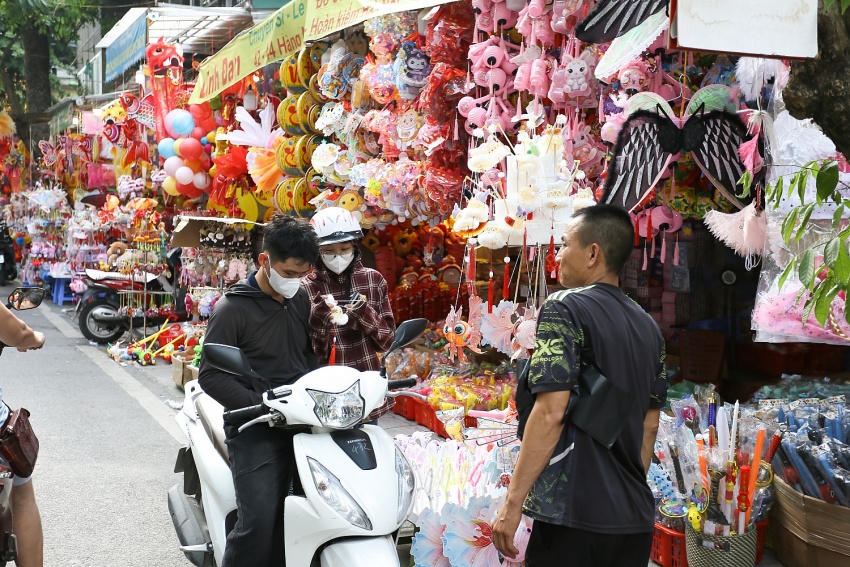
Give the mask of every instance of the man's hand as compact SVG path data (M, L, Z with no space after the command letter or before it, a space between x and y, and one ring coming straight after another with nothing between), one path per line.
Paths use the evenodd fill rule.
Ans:
M506 501L505 505L501 508L496 518L493 523L493 543L497 550L504 556L510 559L515 558L519 552L514 543L514 537L522 517L522 506Z
M37 331L33 331L34 339L31 344L24 347L20 346L16 348L20 352L25 352L29 350L37 350L42 348L45 342L45 337L43 333Z

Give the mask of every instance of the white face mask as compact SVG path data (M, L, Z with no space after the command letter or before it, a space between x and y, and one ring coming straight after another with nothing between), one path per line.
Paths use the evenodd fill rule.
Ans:
M267 274L270 286L278 293L287 299L294 297L300 288L301 282L301 278L285 278L281 276L273 269L269 266L267 269Z
M354 252L336 255L328 257L322 255L322 260L328 269L337 274L340 274L348 268L354 259Z

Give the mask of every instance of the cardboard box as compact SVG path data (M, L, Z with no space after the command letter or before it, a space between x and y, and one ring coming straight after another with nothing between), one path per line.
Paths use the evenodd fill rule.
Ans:
M194 358L194 352L178 352L173 355L171 360L172 366L172 378L178 388L183 389L185 385L185 383L191 380L191 374L188 370L188 367Z
M189 375L184 377L185 381L184 383L193 380L198 380L199 368L191 365L187 363L185 370Z
M184 369L185 364L182 359L178 355L173 355L171 360L172 368L172 378L176 386L182 390L184 385L183 379Z
M776 494L776 502L772 513L776 526L776 551L778 560L787 567L850 567L850 509L834 504L830 504L798 493L781 479L776 476L774 483Z

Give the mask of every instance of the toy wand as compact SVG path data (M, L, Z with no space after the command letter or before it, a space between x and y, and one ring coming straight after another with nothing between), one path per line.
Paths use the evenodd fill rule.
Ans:
M753 500L755 496L756 488L756 484L763 446L765 438L765 429L758 429L755 447L753 452L752 467L753 473L749 479L749 483L747 487L747 494L749 495L748 506L746 516L747 526L749 523Z
M750 474L750 467L745 465L740 468L740 491L738 497L738 534L743 536L747 531L747 518L749 514L749 498L747 493Z

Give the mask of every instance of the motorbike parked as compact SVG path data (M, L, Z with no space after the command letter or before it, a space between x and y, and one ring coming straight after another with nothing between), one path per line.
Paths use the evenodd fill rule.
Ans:
M132 318L128 315L120 313L121 299L121 292L166 292L174 295L174 314L169 317L154 316L147 318L147 326L158 327L168 319L177 322L187 321L190 316L185 309L185 293L177 284L181 266L181 248L174 248L168 254L166 260L167 269L158 276L148 272L126 274L89 269L85 271L84 281L87 287L76 306L78 324L81 332L88 340L101 344L111 343L116 341L131 328L141 328L144 322L143 314L135 314Z
M276 427L297 431L293 441L297 478L285 503L285 556L287 567L399 567L395 536L411 511L415 480L410 465L389 434L379 427L362 423L373 418L372 412L385 405L386 398L406 395L422 398L416 393L390 391L415 385L415 379L387 381L384 370L363 372L347 367L327 366L308 373L292 384L278 387L263 394L263 404L229 412L202 391L197 381L186 383L184 407L176 418L190 445L179 450L174 472L183 472L183 482L168 490L168 504L181 549L192 564L201 567L211 567L221 563L228 532L236 522L236 500L223 427L224 419L232 423L245 422L238 431L251 427ZM259 379L242 351L232 346L206 343L202 354L210 365L225 372ZM417 339L428 325L424 318L401 323L389 353Z
M8 467L0 465L0 567L4 567L9 562L14 561L17 557L17 547L16 538L13 531L13 518L10 503L14 477L12 470ZM42 302L46 293L43 288L27 287L15 288L8 298L6 305L8 309L23 310L37 308ZM5 346L1 342L0 344L0 356Z

